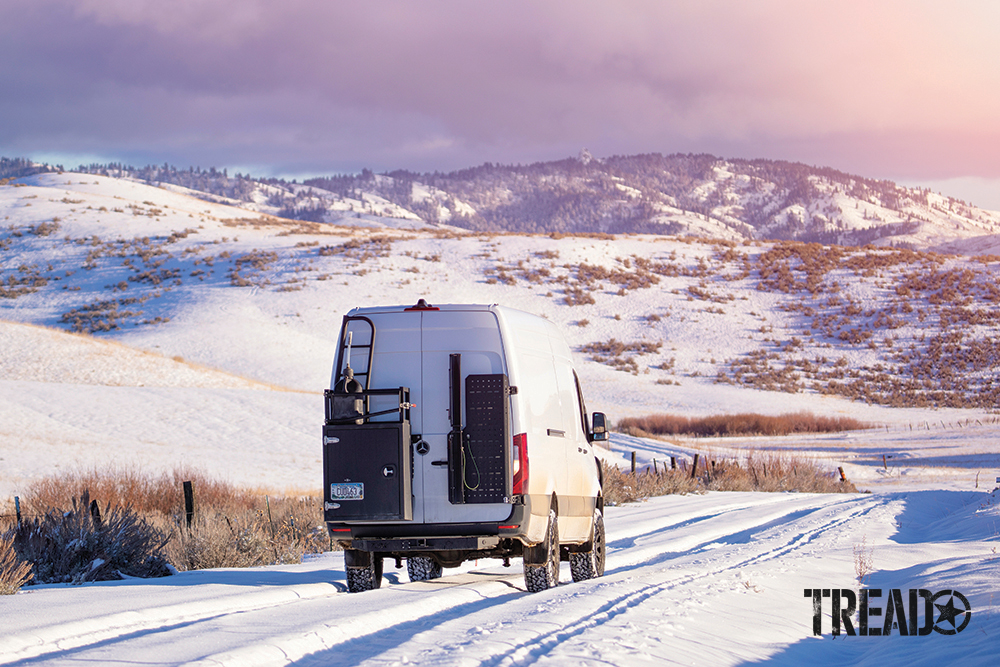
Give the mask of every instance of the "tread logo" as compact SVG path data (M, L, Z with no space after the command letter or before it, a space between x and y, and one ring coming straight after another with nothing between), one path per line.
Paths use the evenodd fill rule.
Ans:
M895 631L902 636L925 636L935 632L944 635L955 635L965 629L971 620L972 612L968 599L959 591L947 589L933 593L925 589L908 589L905 606L903 589L888 589L884 604L878 599L882 597L882 589L861 589L858 595L851 589L804 589L804 597L812 598L813 622L813 635L822 635L824 599L830 599L832 634L835 638L843 632L849 636L889 636ZM853 621L855 611L858 615L856 630Z

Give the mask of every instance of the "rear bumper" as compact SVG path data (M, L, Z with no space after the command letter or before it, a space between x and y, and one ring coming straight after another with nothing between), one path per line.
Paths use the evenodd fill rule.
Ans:
M360 540L399 540L412 541L419 540L457 539L457 537L476 539L482 537L513 537L524 533L531 511L531 503L526 495L520 504L512 505L510 515L502 521L455 523L368 522L352 521L326 522L331 535L335 541L342 542L352 540L356 543Z
M451 536L416 538L361 538L352 540L351 548L364 551L375 552L417 552L458 550L465 551L486 551L498 547L501 539L497 534L486 536Z

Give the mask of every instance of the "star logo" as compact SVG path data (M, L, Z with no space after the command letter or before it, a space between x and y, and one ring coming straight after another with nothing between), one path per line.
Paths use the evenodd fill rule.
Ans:
M966 597L956 590L941 590L932 597L931 601L938 610L939 615L934 625L934 630L940 634L949 635L954 635L965 629L971 619L971 607ZM940 605L937 601L943 598L947 598L947 603ZM960 624L956 624L956 618L965 615ZM957 607L955 603L956 599L961 603L962 608Z

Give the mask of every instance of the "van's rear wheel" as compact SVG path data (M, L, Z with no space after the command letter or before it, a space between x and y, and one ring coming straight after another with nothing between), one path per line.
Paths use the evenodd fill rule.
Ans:
M407 558L407 570L410 581L425 581L440 578L442 575L442 566L431 557L423 556L412 556Z
M546 534L542 543L536 546L524 548L523 563L526 587L529 592L537 592L551 588L558 585L560 563L560 554L557 515L555 509L550 509Z
M587 551L570 552L570 561L572 577L575 582L603 576L605 567L606 545L604 521L601 510L595 509L593 519L592 538Z
M374 553L352 549L345 549L345 566L348 591L354 593L380 588L383 572L383 557Z

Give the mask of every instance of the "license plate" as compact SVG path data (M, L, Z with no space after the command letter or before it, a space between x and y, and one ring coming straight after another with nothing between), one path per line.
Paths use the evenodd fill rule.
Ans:
M330 500L364 500L364 483L332 483L330 493Z

